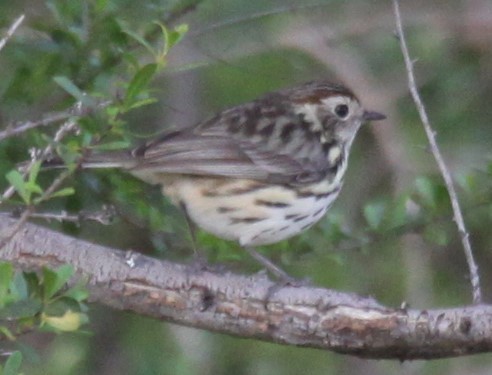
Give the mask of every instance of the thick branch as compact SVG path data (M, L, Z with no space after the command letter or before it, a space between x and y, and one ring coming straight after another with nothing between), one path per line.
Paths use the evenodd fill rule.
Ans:
M405 359L450 357L492 351L492 306L488 305L424 311L387 308L368 298L315 287L286 287L277 292L266 302L265 297L273 283L261 274L248 277L229 273L214 273L155 259L131 252L125 252L88 243L39 226L27 223L0 252L0 259L5 260L24 270L36 270L43 266L55 267L65 263L73 264L78 276L87 278L92 300L112 307L188 326L284 344L318 348L370 358L390 358ZM6 233L16 221L0 215L0 233Z

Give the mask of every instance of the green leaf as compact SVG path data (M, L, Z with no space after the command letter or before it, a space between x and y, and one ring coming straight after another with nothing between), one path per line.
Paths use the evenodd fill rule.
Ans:
M392 202L386 211L385 215L384 224L387 224L388 229L403 226L409 222L409 217L407 207L410 198L406 195L402 195Z
M383 202L372 203L368 204L364 207L363 212L365 218L370 228L374 230L379 227L383 219L386 208L386 204Z
M32 299L25 299L14 302L5 307L0 310L0 319L17 319L28 318L32 317L41 312L43 306L40 300L31 298Z
M175 27L174 30L168 33L168 49L170 49L180 42L185 35L188 31L188 25L186 24L182 24ZM161 24L161 28L163 27Z
M435 188L435 184L428 178L424 177L418 177L415 182L416 187L420 197L421 197L424 204L432 208L435 208L436 204Z
M43 313L49 316L62 316L68 311L73 311L78 312L80 309L80 304L74 299L60 295L57 295L57 298L44 307Z
M163 39L163 46L157 58L162 61L168 53L169 51L169 32L166 26L158 22L155 23L161 28Z
M26 183L24 180L23 176L16 170L11 170L6 174L6 178L9 183L11 184L22 199L26 204L29 204L31 195L29 191L26 187Z
M39 172L41 168L41 161L38 160L33 163L29 172L28 181L27 179L28 183L34 184L36 182Z
M51 316L43 313L41 315L42 325L46 324L48 326L45 328L50 328L57 332L70 332L77 331L81 325L88 322L88 318L86 314L69 310L68 310L61 316Z
M70 298L78 302L82 302L88 298L89 294L87 290L84 285L80 284L81 285L77 285L63 293L63 296L66 297Z
M108 106L106 109L106 111L107 115L111 118L116 118L120 113L120 107L118 106Z
M41 187L37 184L36 180L40 170L41 166L41 161L36 161L31 167L27 181L25 181L23 176L16 170L12 170L6 174L6 178L26 204L31 204L31 197L33 193L42 194L43 191Z
M147 105L157 102L158 101L154 98L146 98L148 99L139 100L133 103L128 109L133 109L141 107Z
M153 63L144 66L135 74L129 85L127 90L125 99L124 104L126 108L130 108L133 103L138 96L144 91L150 82L154 75L157 69L157 65Z
M62 76L57 76L52 79L69 94L75 98L76 100L89 107L94 106L94 101L87 95L76 86L68 77Z
M415 183L417 194L415 197L416 202L421 204L425 208L429 209L435 213L443 213L447 211L449 212L451 207L450 202L449 193L445 185L439 180L432 179L427 177L418 177Z
M473 193L477 191L477 190L480 186L479 180L477 175L473 174L466 175L464 174L459 174L456 176L456 180L459 185L462 189L468 193Z
M446 246L449 241L449 236L446 228L436 222L435 224L427 226L424 231L423 235L426 240L437 245L442 246Z
M22 272L16 272L14 276L13 281L11 284L11 293L15 295L18 299L24 299L28 298L28 286Z
M103 13L106 9L108 5L109 1L110 0L96 0L95 3L96 7L95 5L96 14Z
M13 276L13 268L11 264L9 263L2 262L1 264L0 262L0 307L3 307L7 302L7 296L12 278Z
M75 193L75 189L71 187L66 187L68 188L63 188L55 192L50 195L50 198L58 197L62 197L72 195Z
M161 29L163 37L163 46L162 50L159 54L158 58L160 61L164 61L166 55L169 53L170 49L180 42L188 30L188 24L183 24L179 25L170 31L166 26L158 22L155 22Z
M42 188L35 182L31 181L27 181L25 184L25 187L27 191L28 191L30 195L35 194L42 194L43 192Z
M8 328L4 326L0 326L0 339L3 334L8 340L14 341L15 339L15 337L12 333ZM2 373L0 370L0 374L2 374ZM1 370L1 366L0 369Z
M30 195L35 194L41 194L43 193L43 189L38 184L36 181L37 177L38 179L39 172L41 169L41 160L40 162L39 160L34 163L33 164L30 171L29 170L29 175L25 184L25 188L29 191Z
M143 46L153 55L155 55L155 52L153 47L142 37L134 32L130 30L123 30L123 32L129 36Z
M18 375L21 366L22 360L22 356L21 352L17 351L15 351L10 355L5 364L3 371L2 370L2 375Z
M34 272L23 272L23 276L30 294L35 295L40 297L42 296L41 283L39 276Z
M63 265L56 270L52 270L45 268L43 270L43 274L44 296L45 300L50 299L53 295L59 291L70 278L73 274L73 267L70 265Z

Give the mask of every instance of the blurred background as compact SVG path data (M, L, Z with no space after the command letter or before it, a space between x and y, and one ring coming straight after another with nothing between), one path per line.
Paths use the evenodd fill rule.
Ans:
M27 18L0 54L0 128L18 121L38 119L44 114L67 109L75 100L52 79L66 76L81 90L96 98L117 100L136 62L152 61L152 55L121 30L143 36L151 43L158 43L156 20L170 28L186 23L189 32L166 56L166 66L152 83L150 92L156 102L121 114L121 133L110 135L136 144L166 129L194 124L222 109L252 99L268 91L326 77L350 86L367 108L385 113L388 120L364 127L353 145L345 186L336 204L317 226L297 238L260 250L295 276L311 278L316 285L372 296L393 308L406 301L414 308L453 307L472 302L466 262L450 209L449 200L426 141L425 134L408 92L407 79L398 41L394 35L395 24L391 1L174 0L12 1L0 0L0 26L3 32L23 12ZM24 374L314 374L491 374L491 354L445 360L404 362L363 360L318 350L289 347L221 335L178 326L92 305L86 333L25 335L18 340L25 353ZM402 12L409 47L415 62L417 80L442 152L455 180L480 271L486 303L491 301L492 187L492 3L488 0L446 1L403 1ZM113 205L117 213L111 225L86 222L80 224L39 222L78 237L117 248L144 252L155 257L187 262L192 254L190 238L183 216L154 190L121 172L78 172L66 183L76 187L76 195L48 202L39 211L77 213L81 210L98 211L106 204ZM58 127L52 126L26 133L0 143L0 170L3 177L18 162L27 159L30 147L44 147ZM206 250L211 262L223 263L237 272L250 273L258 271L258 265L242 253L237 245L200 232L197 245ZM90 113L80 126L93 140L106 125L106 114ZM13 202L0 208L10 211ZM54 175L44 175L47 184ZM1 177L2 191L8 185Z

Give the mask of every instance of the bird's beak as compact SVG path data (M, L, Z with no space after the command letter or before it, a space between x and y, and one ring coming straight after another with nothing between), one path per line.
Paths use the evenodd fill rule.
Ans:
M365 110L362 117L364 121L377 121L386 119L386 117L385 115L378 112L373 111L369 111Z

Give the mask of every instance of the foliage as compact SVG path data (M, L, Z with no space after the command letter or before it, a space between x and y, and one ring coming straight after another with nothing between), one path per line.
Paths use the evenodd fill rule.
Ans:
M46 62L45 69L22 57L15 62L20 67L14 71L14 76L3 90L3 96L7 102L17 103L25 92L34 95L29 87L23 86L26 81L36 75L41 90L50 87L65 106L74 103L79 108L84 108L67 121L76 121L79 128L73 132L62 133L63 126L58 131L55 140L43 132L36 133L28 141L43 149L33 154L34 159L20 170L12 169L5 173L6 182L12 187L20 200L15 197L3 202L31 209L43 202L49 202L75 194L75 189L71 186L59 188L49 179L43 178L40 174L42 162L53 157L53 150L67 165L67 170L73 173L81 155L91 149L104 150L115 150L129 147L129 138L124 115L128 112L156 102L151 93L150 85L156 74L167 66L167 56L172 47L181 40L187 30L186 24L169 29L156 21L154 27L160 30L152 44L111 11L111 4L104 2L90 5L90 9L81 9L74 4L68 6L64 2L52 1L46 4L54 24L38 24L39 31L50 34L50 48L37 51L41 60ZM64 286L73 275L73 267L66 265L56 270L44 269L42 274L14 272L11 264L1 263L0 268L0 340L7 339L14 342L25 333L37 330L59 332L79 331L81 326L88 321L84 301L88 296L81 283L68 289ZM19 371L22 355L15 350L6 360L2 373L14 374ZM136 52L127 52L142 47L150 54L151 61L139 61ZM80 18L80 12L90 12L91 25L84 25L84 20ZM119 90L120 97L113 99L114 92L106 89L108 83ZM28 48L28 44L20 44L19 49ZM52 66L56 60L59 66ZM23 97L24 102L31 97ZM108 39L100 35L113 37ZM103 100L109 101L101 105ZM108 125L99 126L103 122Z
M387 2L312 2L295 5L268 1L228 2L99 0L80 2L51 0L34 3L23 25L0 53L2 114L0 119L3 129L61 112L69 117L0 141L0 184L3 192L11 185L15 193L9 200L1 199L2 209L20 212L34 208L39 213L65 212L76 215L82 210L99 211L104 204L115 205L118 215L110 227L87 222L49 224L93 241L181 260L193 252L193 246L206 249L211 259L242 272L257 272L258 266L235 245L199 231L194 245L182 214L156 190L118 171L77 171L77 160L87 152L124 149L177 124L188 125L222 108L245 101L267 91L309 79L341 76L356 85L367 79L375 93L355 87L364 103L382 96L386 109L390 118L372 133L365 127L354 145L344 189L325 219L303 235L260 250L295 276L312 278L316 284L372 295L397 307L404 300L419 307L444 306L467 303L470 296L466 266L451 213L449 197L427 151L425 138L407 92L400 51L391 33L394 26ZM1 264L0 269L0 336L13 344L12 354L3 364L3 373L19 374L21 361L29 373L101 373L109 367L112 373L244 373L293 374L302 371L314 374L359 371L360 362L322 353L221 337L209 333L181 330L164 324L97 308L91 314L93 336L64 334L50 341L48 332L78 331L87 318L83 287L64 287L72 274L68 266L39 274L15 272L11 265ZM407 15L409 44L415 58L420 88L451 172L458 184L459 195L485 285L489 282L492 205L492 165L489 103L492 99L490 36L471 21L455 27L455 23L473 14L475 4L463 2L462 6L439 12L440 23L422 28L422 15L432 11L432 5L408 5ZM26 332L43 332L42 364L22 342ZM0 23L5 29L23 10L20 3L0 2ZM41 160L61 157L68 169L40 170ZM443 373L453 367L446 361L426 365L422 373ZM399 364L371 363L374 373L401 371ZM15 166L33 154L37 157L25 174ZM55 140L60 129L69 122L76 126ZM51 185L60 175L64 181L57 186ZM384 26L371 20L386 19Z
M55 270L45 268L41 275L25 272L15 271L10 263L0 263L0 340L7 340L14 342L21 336L27 332L39 329L60 333L64 332L77 331L87 320L87 307L85 303L88 294L81 282L67 289L65 285L73 275L73 268L67 264ZM15 351L8 357L4 369L4 373L15 373L19 367L22 357L20 352Z

